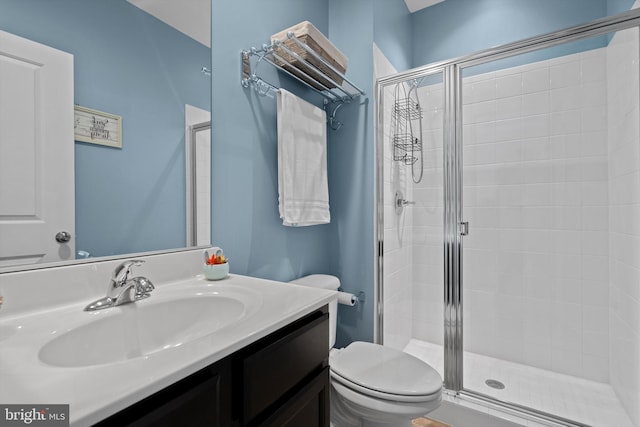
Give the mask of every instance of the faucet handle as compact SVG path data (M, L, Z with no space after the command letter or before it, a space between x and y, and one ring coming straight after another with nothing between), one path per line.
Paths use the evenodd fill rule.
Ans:
M135 291L137 296L143 295L147 295L156 288L151 281L145 277L137 277L132 279L135 283Z
M122 285L127 282L134 266L140 266L146 261L142 260L128 260L118 265L114 270L112 277L112 282L118 285Z

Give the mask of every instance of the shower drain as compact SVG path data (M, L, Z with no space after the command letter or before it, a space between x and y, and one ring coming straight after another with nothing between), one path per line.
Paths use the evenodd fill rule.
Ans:
M485 382L486 385L492 388L497 389L504 389L505 387L505 385L501 382L497 380L491 379L487 379Z

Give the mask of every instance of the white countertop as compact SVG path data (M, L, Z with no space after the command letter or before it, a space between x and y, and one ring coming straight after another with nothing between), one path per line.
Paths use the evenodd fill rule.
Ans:
M70 404L70 423L75 426L90 425L113 414L187 376L213 363L324 305L336 298L336 292L311 288L244 276L232 275L221 281L207 281L201 274L188 279L174 280L157 287L151 297L132 304L152 304L154 298L167 300L187 294L191 295L230 291L247 295L253 302L246 316L230 325L168 349L138 357L113 363L76 367L62 367L45 364L39 358L39 350L47 343L63 333L101 317L117 314L124 306L93 312L82 311L89 300L50 307L40 311L25 311L4 315L0 310L0 403L5 404Z

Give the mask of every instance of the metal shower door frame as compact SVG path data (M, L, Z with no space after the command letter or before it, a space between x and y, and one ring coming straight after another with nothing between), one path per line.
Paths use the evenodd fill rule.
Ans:
M443 156L444 178L444 330L444 385L449 392L510 410L553 421L562 425L577 426L581 424L519 405L507 403L479 393L463 389L463 300L462 295L463 235L469 230L463 218L462 97L462 72L466 68L579 40L640 26L640 9L634 9L624 13L554 32L478 52L468 55L416 68L400 73L378 79L376 83L377 110L376 119L376 145L377 155L375 216L376 214L377 268L375 278L376 318L374 322L374 335L377 343L383 344L383 332L384 310L382 298L383 290L384 196L383 168L384 164L383 148L384 140L383 124L384 118L384 91L386 87L439 72L443 72L444 100L444 151Z

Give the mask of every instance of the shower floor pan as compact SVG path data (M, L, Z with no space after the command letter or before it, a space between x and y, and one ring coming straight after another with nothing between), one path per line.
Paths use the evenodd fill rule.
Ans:
M504 401L527 407L596 427L634 427L610 385L502 360L464 351L464 389L475 391ZM442 376L444 371L443 346L411 338L404 351L417 357L434 367ZM487 384L487 380L505 384L503 389L494 388Z

